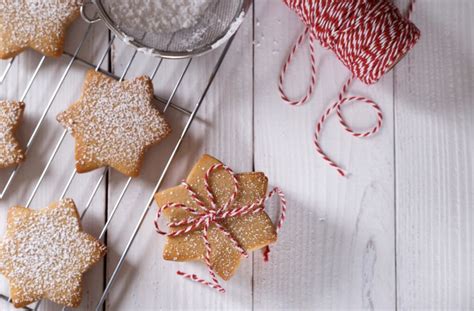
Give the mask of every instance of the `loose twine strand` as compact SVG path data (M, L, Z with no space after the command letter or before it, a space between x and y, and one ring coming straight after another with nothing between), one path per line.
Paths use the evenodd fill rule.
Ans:
M420 35L419 31L414 24L408 21L413 12L415 0L410 0L404 19L392 2L385 0L347 0L343 1L325 0L283 0L286 5L297 13L306 25L305 29L298 37L281 69L278 82L278 90L283 101L292 106L304 105L313 95L316 85L316 76L317 70L315 49L316 39L324 47L332 50L336 55L352 73L351 77L344 83L340 91L336 102L330 105L321 116L314 129L313 142L317 152L328 165L332 167L342 176L347 176L347 171L342 168L325 153L320 144L320 138L322 129L326 120L335 112L343 129L354 137L367 137L373 135L379 131L383 122L383 114L378 104L365 96L346 96L353 81L357 78L368 85L376 82L388 71L413 47ZM305 93L300 99L290 99L285 90L284 85L287 71L298 50L308 37L310 56L310 81ZM341 107L351 102L356 102L368 104L375 110L377 121L371 129L364 132L357 132L347 123L342 114Z
M250 204L240 206L234 204L239 192L238 181L234 172L228 167L220 163L210 166L203 179L207 197L210 202L210 206L203 202L189 184L184 181L181 184L187 191L190 197L200 209L193 208L181 203L169 203L162 206L157 210L154 222L156 233L170 237L176 237L197 230L202 230L202 236L205 248L204 261L207 266L211 281L206 280L199 277L195 274L191 274L181 271L177 271L177 274L185 278L215 289L223 294L226 290L221 286L211 263L211 253L212 249L209 239L209 229L212 224L229 239L236 250L244 257L248 257L248 253L224 226L220 225L220 221L233 217L239 217L264 211L266 201L270 199L275 195L279 196L280 206L280 213L276 228L277 235L286 218L286 208L287 202L284 194L280 189L276 187L265 197ZM219 207L209 182L211 174L218 169L222 169L231 175L233 186L233 192L225 204ZM174 208L185 210L192 215L188 218L178 221L171 221L167 224L169 228L181 228L174 231L166 232L160 229L159 224L159 220L164 210ZM268 261L270 249L267 245L263 252L264 261Z

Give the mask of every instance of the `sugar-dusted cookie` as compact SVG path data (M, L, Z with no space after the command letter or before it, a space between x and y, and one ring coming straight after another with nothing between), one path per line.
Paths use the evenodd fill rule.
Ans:
M80 1L76 0L2 0L0 3L0 59L10 58L18 54L27 48L31 48L47 56L60 56L63 52L63 48L67 27L79 16L80 8Z
M241 216L231 217L218 221L246 252L262 248L276 241L277 237L276 228L266 213L261 209L255 213L251 213ZM242 254L227 235L214 224L210 225L208 233L211 250L210 261L212 268L222 279L227 280L232 277L239 265ZM182 261L205 260L206 250L202 230L198 229L176 236L168 236L163 253L164 260ZM263 200L266 196L267 186L268 181L264 173L253 172L234 175L238 182L238 193L232 207L242 206ZM185 181L208 208L213 208L208 196L205 185L205 176L209 168L221 162L208 155L204 155L193 168ZM222 169L218 169L208 176L210 189L214 195L217 209L225 204L234 191L233 180L230 174ZM183 204L199 211L204 211L191 196L185 184L159 192L155 196L156 203L161 207L171 203ZM182 208L169 208L163 210L164 215L173 222L191 219L197 216ZM171 233L184 228L182 226L170 228Z
M149 147L159 142L170 133L170 126L152 103L153 93L153 86L151 80L144 76L128 81L119 82L103 74L90 70L87 74L80 99L63 112L58 115L57 120L65 127L70 130L76 141L75 149L76 167L78 172L87 172L102 166L111 166L126 175L133 177L138 176L143 160L145 152Z
M0 168L5 168L21 163L25 158L25 154L20 145L15 137L15 133L21 121L24 109L24 103L20 102L0 100Z
M21 207L12 207L8 212L6 235L0 243L0 272L9 280L10 296L15 307L22 307L41 299L48 299L56 303L71 307L76 307L80 304L82 295L82 274L105 255L106 247L90 235L82 231L80 220L75 204L71 199L65 199L51 204L46 208L37 211Z

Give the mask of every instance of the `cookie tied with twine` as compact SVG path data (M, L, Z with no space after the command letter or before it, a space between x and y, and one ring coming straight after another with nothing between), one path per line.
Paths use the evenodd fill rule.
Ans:
M317 152L325 162L335 169L342 176L346 176L347 172L331 159L323 150L320 144L320 137L323 126L327 119L335 112L343 129L354 137L368 137L378 132L382 125L383 115L379 106L372 100L362 96L347 96L348 92L353 81L357 79L368 85L376 83L405 56L420 38L420 30L409 20L415 0L410 1L406 16L403 16L396 6L388 0L284 0L282 1L298 15L306 27L293 46L280 72L278 87L281 98L288 104L295 106L304 104L311 98L316 86L316 64L315 45L317 40L323 47L330 49L337 57L351 72L351 77L343 84L337 100L326 109L315 126L313 141ZM305 95L298 99L290 99L284 89L284 83L287 70L300 45L302 45L308 36L309 39L311 77L309 85ZM370 105L375 110L377 118L376 124L369 130L362 132L357 132L351 128L343 116L341 106L355 101Z
M286 210L286 201L281 189L275 188L267 195L266 193L268 180L264 174L256 172L236 174L229 168L216 159L208 155L204 155L193 168L187 178L179 186L162 191L155 195L155 199L159 207L155 219L155 226L158 233L168 237L163 252L164 260L181 261L193 261L200 260L206 262L211 281L204 280L196 275L178 271L177 274L189 279L223 292L225 291L219 282L216 275L227 281L235 274L242 257L247 257L249 252L264 248L264 258L268 260L268 245L277 242L277 233L285 220ZM280 218L275 226L265 211L265 202L274 195L278 195L281 207ZM159 225L159 219L163 213L169 220L169 232L164 232Z

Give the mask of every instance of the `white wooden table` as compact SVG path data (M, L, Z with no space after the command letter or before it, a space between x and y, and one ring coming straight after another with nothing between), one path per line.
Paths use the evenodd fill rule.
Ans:
M163 188L177 184L203 152L214 155L238 171L264 170L273 184L283 188L289 200L288 218L268 264L263 263L259 252L243 262L236 277L224 284L229 293L222 295L176 276L175 271L180 268L206 275L203 264L180 264L162 261L161 254L164 239L156 235L152 226L153 211L148 215L113 288L106 306L108 310L205 309L440 309L463 310L474 309L474 185L474 138L474 39L473 2L469 0L420 0L413 19L422 31L422 38L413 51L376 85L369 88L357 82L352 90L377 100L384 112L385 122L379 134L370 139L356 139L347 135L333 117L326 125L322 140L323 147L353 174L347 179L341 178L316 155L311 140L313 125L349 73L329 51L318 48L319 73L316 94L309 104L299 108L289 107L280 101L276 88L277 75L288 48L302 28L297 18L277 0L257 0L240 31L164 183ZM82 310L93 309L122 252L185 121L182 114L170 109L167 113L175 131L171 138L148 154L141 178L133 182L106 235L109 250L107 258L87 274ZM8 206L25 204L62 130L54 117L78 96L86 67L75 63L50 110L35 142L9 192L0 203L0 227L3 232ZM22 142L26 143L69 59L66 55L59 60L47 60L26 99L25 123L19 132ZM73 167L73 140L68 136L32 203L32 208L40 208L57 199ZM86 229L97 236L126 179L113 171L101 186L83 222ZM173 101L183 107L192 108L218 56L217 51L193 61ZM27 52L17 59L5 81L0 86L0 98L16 99L20 97L40 58L37 53ZM182 61L164 61L154 81L156 94L168 97L186 62ZM101 25L94 26L79 56L95 64L104 50L110 35ZM76 177L69 193L82 210L102 170ZM307 53L302 51L289 73L288 86L295 96L303 92L308 78ZM133 51L117 41L102 67L120 76ZM344 111L355 128L363 128L375 120L371 111L361 105L352 105ZM125 77L150 74L157 60L139 54ZM86 27L78 21L71 30L66 51L73 52ZM40 310L59 310L53 303L43 303ZM6 280L1 278L0 293L9 294ZM1 300L0 310L13 308ZM2 186L9 172L1 172ZM7 62L0 62L1 73Z

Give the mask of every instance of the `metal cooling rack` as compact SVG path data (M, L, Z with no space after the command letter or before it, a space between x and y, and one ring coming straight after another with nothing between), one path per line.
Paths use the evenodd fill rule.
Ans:
M134 241L153 202L154 195L160 187L185 137L189 130L226 55L233 40L233 36L224 47L208 79L206 86L198 98L192 111L171 103L193 59L189 59L173 88L171 94L168 98L155 97L156 101L163 106L162 112L166 114L169 108L173 109L187 116L187 121L166 162L148 199L129 239L111 275L95 308L96 311L101 309L114 283L118 277L127 255ZM91 30L95 26L89 23L74 52L70 53L65 52L63 56L70 58L59 81L53 91L26 145L25 152L27 153L35 140L51 107L74 63L81 63L118 80L122 81L132 65L137 53L136 49L128 61L120 77L100 68L102 64L110 52L113 43L116 39L115 35L111 37L97 64L93 64L83 59L78 56ZM67 134L67 130L64 130L57 141L49 158L24 207L29 207L46 175ZM118 209L126 192L133 180L132 178L128 178L113 206L111 213L107 218L98 238L100 240L104 237L110 224ZM96 183L81 214L81 220L92 205L92 201L110 169L106 167ZM40 60L27 83L26 87L19 100L24 101L47 58L43 56ZM0 194L1 200L11 186L17 174L21 168L19 164L11 172ZM75 168L71 173L60 195L60 199L64 198L77 174ZM9 60L4 70L0 75L0 85L4 82L15 62L14 58ZM157 62L149 76L153 80L163 61L163 58L156 58ZM26 310L38 310L41 300L32 308L27 307ZM0 298L10 302L10 298L0 293Z

